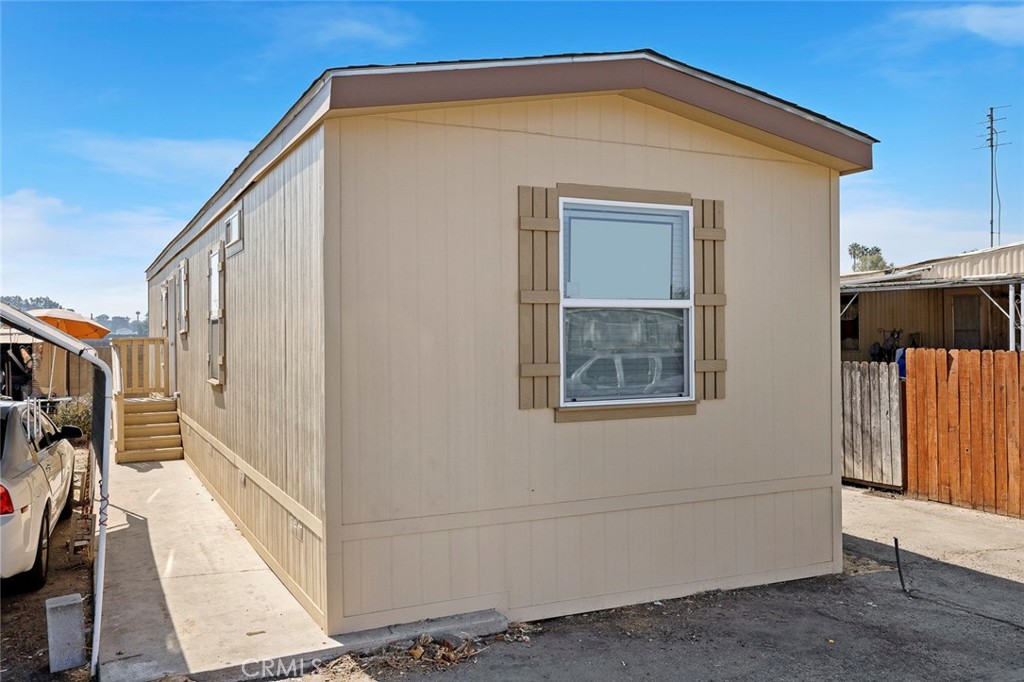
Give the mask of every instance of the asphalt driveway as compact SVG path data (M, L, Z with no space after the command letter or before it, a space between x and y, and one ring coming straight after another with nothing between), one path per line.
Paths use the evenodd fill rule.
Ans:
M539 622L526 630L529 641L486 641L484 650L460 664L444 669L409 661L404 652L356 660L329 672L307 675L304 680L356 681L408 679L553 681L660 680L926 680L930 682L977 680L1024 681L1024 521L850 489L844 491L845 546L848 569L846 574L726 592L718 592ZM900 536L903 575L909 593L901 587L891 537Z

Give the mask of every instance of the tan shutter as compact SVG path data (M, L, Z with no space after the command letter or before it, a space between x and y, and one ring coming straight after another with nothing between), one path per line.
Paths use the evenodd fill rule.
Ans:
M725 356L725 307L726 301L724 271L724 253L726 233L724 223L724 202L720 200L704 200L692 198L694 229L694 276L696 393L697 400L723 399L726 395L725 374L727 367Z
M518 194L519 222L519 287L520 409L558 407L560 395L559 303L559 232L558 197L562 195L578 198L594 198L693 206L694 238L694 277L695 387L697 400L723 399L726 393L724 251L725 242L724 201L693 199L686 193L664 192L559 184L557 188L520 186Z
M181 280L181 303L179 313L181 319L180 332L184 333L188 333L189 313L189 262L187 258L181 262L180 274Z
M559 235L558 196L555 188L519 186L519 259L520 409L555 407L559 404L559 262Z
M226 382L226 277L226 249L224 240L220 240L218 245L219 255L219 259L218 268L220 272L219 277L219 297L220 315L219 326L220 341L219 350L220 354L218 360L220 367L220 375L219 379L222 385Z

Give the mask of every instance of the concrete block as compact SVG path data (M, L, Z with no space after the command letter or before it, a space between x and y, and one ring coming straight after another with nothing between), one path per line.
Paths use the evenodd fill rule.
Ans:
M85 665L86 661L83 598L79 593L46 599L49 659L50 672L53 673Z

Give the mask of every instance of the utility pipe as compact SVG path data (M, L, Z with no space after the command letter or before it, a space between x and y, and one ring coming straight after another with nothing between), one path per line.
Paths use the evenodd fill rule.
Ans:
M113 377L109 366L93 353L81 353L79 354L104 373L105 385L103 402L104 410L101 467L100 504L98 525L99 529L96 563L94 570L94 612L90 669L90 676L95 677L97 673L101 632L105 566L105 552L108 511L108 492L110 473L110 449L113 394Z

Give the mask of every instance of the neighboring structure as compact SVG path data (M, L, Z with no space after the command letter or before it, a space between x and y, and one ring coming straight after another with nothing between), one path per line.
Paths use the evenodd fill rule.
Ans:
M870 348L874 342L882 343L893 330L902 330L900 345L906 347L1013 350L1021 348L1020 299L1024 282L1024 242L1020 242L943 258L935 259L883 271L843 274L840 281L841 342L842 360L860 361L870 359Z
M317 80L148 269L151 334L171 339L171 383L178 392L186 459L297 598L331 634L487 608L528 619L841 571L838 334L839 176L871 168L873 138L806 109L650 52L329 70Z

